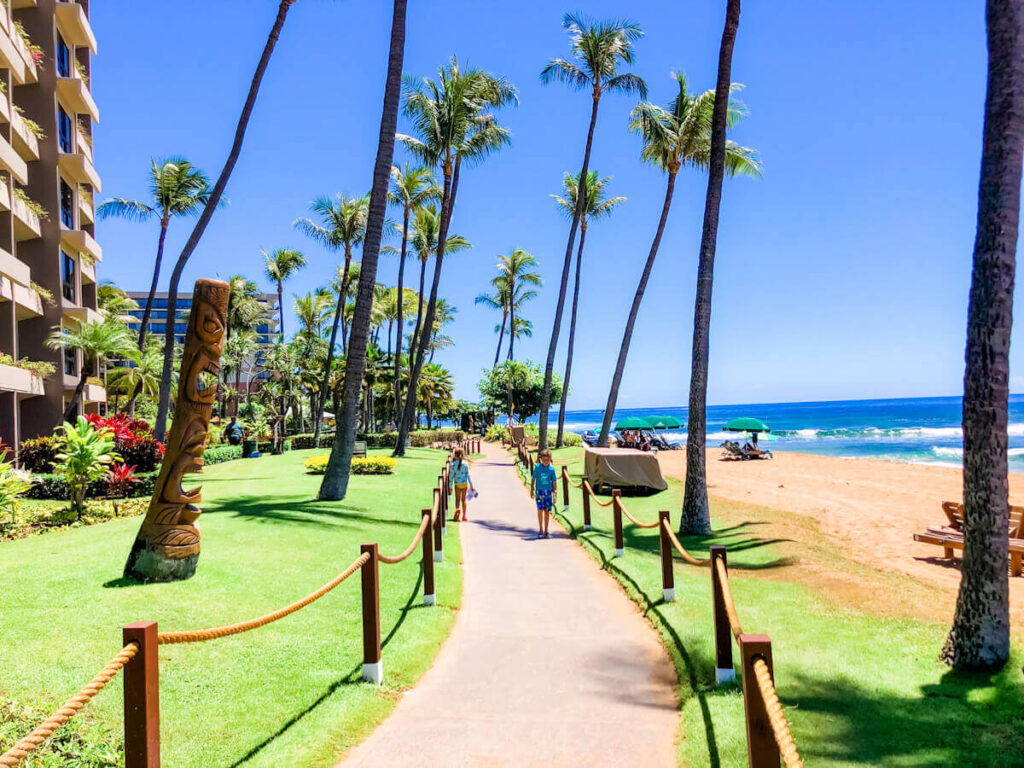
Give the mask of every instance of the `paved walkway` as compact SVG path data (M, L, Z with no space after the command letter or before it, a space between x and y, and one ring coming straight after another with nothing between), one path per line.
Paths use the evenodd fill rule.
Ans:
M347 768L357 766L676 766L675 743L679 720L675 671L657 636L616 583L580 547L552 524L552 539L536 539L536 510L514 471L512 458L501 448L484 444L485 458L475 462L471 473L480 495L470 506L471 523L460 523L465 571L463 603L454 628L432 667L415 688L405 694L393 714L340 764Z

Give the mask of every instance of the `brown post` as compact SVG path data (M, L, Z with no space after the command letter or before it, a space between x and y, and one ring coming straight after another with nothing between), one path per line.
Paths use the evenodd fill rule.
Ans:
M667 533L665 526L670 524L670 512L662 509L659 513L659 533L660 553L663 588L663 600L667 603L673 601L675 596L672 544Z
M445 514L448 502L447 494L448 490L447 485L443 476L438 476L438 486L441 499L441 506L440 508L442 521L446 522L446 516Z
M435 505L437 509L437 516L434 522L433 529L434 540L433 545L433 556L435 561L439 562L443 561L443 542L444 510L444 494L439 489L435 488Z
M562 477L563 503L563 513L569 510L569 484L567 468L563 464L561 473Z
M592 529L591 520L590 497L588 490L588 484L584 481L581 485L582 502L583 510L584 530L588 531Z
M735 679L732 644L733 640L732 633L724 600L724 594L716 563L720 559L727 567L727 549L723 546L711 546L710 551L716 657L716 684L721 684Z
M746 726L749 764L750 768L780 768L780 753L767 714L766 708L753 669L754 659L763 658L767 664L769 671L773 675L772 659L770 638L766 635L744 633L739 636L738 641L742 662L742 681Z
M423 545L422 562L424 577L424 593L423 604L426 606L432 606L436 604L434 577L434 565L433 540L429 523L422 538ZM422 516L429 518L432 513L431 509L422 509Z
M362 599L363 649L364 657L362 671L363 680L379 686L382 682L383 672L382 668L379 597L378 543L361 544L361 554L370 554L369 559L361 566Z
M612 489L613 503L613 518L614 530L615 556L618 557L624 556L623 526L622 521L621 498L620 500L621 492L619 489Z
M134 641L140 647L135 657L125 665L123 690L124 712L125 768L160 768L159 670L158 659L158 635L156 622L136 622L122 627L122 637L125 645Z

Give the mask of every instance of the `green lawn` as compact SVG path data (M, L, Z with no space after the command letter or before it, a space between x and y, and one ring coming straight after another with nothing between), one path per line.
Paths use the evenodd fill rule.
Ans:
M126 585L119 577L141 518L122 519L0 544L0 693L51 710L96 673L120 647L120 626L138 620L157 620L161 630L202 628L256 617L300 598L330 579L358 556L360 543L378 541L386 554L403 550L420 524L420 509L429 506L445 452L412 448L391 476L354 476L345 502L313 502L321 478L304 474L303 461L317 451L300 451L213 466L203 476L202 552L196 576L174 584ZM453 622L462 591L458 527L448 527L445 558L436 571L437 608L422 608L422 578L418 553L396 566L380 564L384 687L361 684L361 611L358 573L321 600L271 625L242 635L193 645L164 646L160 652L163 765L172 766L330 766L344 749L361 741L393 708L398 692L412 685L431 663ZM95 730L117 734L123 721L120 677L87 707ZM11 744L6 729L0 728L0 753Z
M778 690L803 760L811 766L1019 766L1024 752L1024 688L1021 671L1024 652L1019 643L1004 671L994 675L960 675L952 672L936 658L949 627L924 621L883 618L841 607L820 592L782 580L782 543L758 537L758 509L712 500L713 521L718 519L715 536L685 538L682 543L697 556L706 556L708 546L719 544L729 547L730 580L744 631L771 635ZM592 505L593 532L583 532L580 490L570 489L571 509L563 521L585 548L615 576L658 629L680 674L682 717L679 756L681 764L692 766L745 766L747 757L741 694L738 683L715 688L709 572L677 561L675 572L676 601L666 605L662 600L657 530L640 530L625 522L625 558L614 558L611 510ZM659 509L669 509L676 522L682 502L682 483L669 479L669 490L653 496L624 498L630 511L641 520L655 520ZM556 463L578 457L580 448L555 451ZM569 464L570 474L577 482L582 464ZM879 595L879 601L893 601L893 595ZM773 573L772 579L753 577Z

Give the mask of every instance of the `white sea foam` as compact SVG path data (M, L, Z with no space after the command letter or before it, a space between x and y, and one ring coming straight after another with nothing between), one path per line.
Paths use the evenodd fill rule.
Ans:
M933 446L932 445L931 452L937 456L961 458L963 454L963 449L955 447Z

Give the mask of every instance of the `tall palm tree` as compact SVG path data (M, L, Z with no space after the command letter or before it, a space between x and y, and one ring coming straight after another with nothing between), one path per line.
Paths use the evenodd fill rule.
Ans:
M107 390L129 396L124 410L134 419L136 402L140 396L154 398L158 396L162 358L162 349L148 338L144 343L138 364L131 366L116 366L107 373Z
M291 277L299 270L306 266L306 260L303 254L297 250L287 249L277 249L272 253L262 249L265 260L265 274L267 279L275 283L277 287L279 315L279 340L283 342L285 337L284 324L283 293L283 283Z
M337 301L323 377L325 383L329 376L348 289L348 276L352 262L353 248L365 240L370 200L369 196L348 198L338 193L335 199L320 197L311 204L311 211L317 215L321 223L316 223L308 218L298 219L295 223L296 228L328 248L334 250L342 249L344 253L343 265L339 269L342 275L342 283L337 294ZM327 393L325 385L316 409L314 431L314 445L318 445L319 435ZM347 342L343 333L342 343L344 351Z
M498 335L498 342L492 369L497 367L500 357L501 349L507 325L509 308L508 307L508 286L502 283L499 275L491 281L496 290L493 294L483 293L477 296L473 302L501 312L502 316L501 323L495 327L495 331Z
M517 101L516 89L508 81L477 69L461 69L454 58L439 70L438 81L407 79L405 83L405 113L411 120L418 136L397 136L407 148L430 168L440 167L443 176L440 219L432 285L422 327L432 327L451 217L456 198L462 163L477 163L510 143L510 135L490 111ZM417 347L410 356L409 390L414 392L425 357L429 334L420 333ZM415 398L407 398L400 423L394 455L402 456L415 411Z
M223 355L225 363L224 368L226 374L230 370L234 375L234 385L235 399L234 414L238 416L241 397L241 379L243 371L257 349L257 336L254 331L247 329L237 329L225 342ZM247 387L247 397L250 391L251 387Z
M63 416L63 422L70 422L76 410L81 406L83 393L88 378L95 375L106 360L114 358L124 359L137 364L139 357L139 351L130 331L121 323L110 320L84 322L73 328L55 326L45 344L51 349L75 350L81 353L82 357L80 376L73 395L66 407Z
M697 95L688 93L685 74L673 73L677 91L667 109L648 103L641 103L632 111L630 129L641 136L643 141L642 159L667 172L667 187L658 226L631 306L611 384L598 442L599 446L606 447L633 331L640 306L655 261L671 207L677 173L684 165L703 170L711 164L712 116L716 99L713 89ZM730 175L760 176L761 168L755 151L726 140L725 147L724 170ZM745 107L737 101L729 100L726 121L730 128L745 112ZM730 93L742 87L733 83Z
M437 350L453 346L455 341L443 332L445 326L453 322L458 309L445 299L438 298L435 317L427 347L429 355L426 363L433 363L433 357Z
M647 87L640 77L631 73L618 73L619 64L630 65L633 61L633 45L643 34L638 24L624 20L592 22L575 13L567 13L563 19L563 26L569 33L573 61L560 58L552 59L542 71L541 79L544 84L556 81L564 82L575 90L590 89L592 101L591 113L580 177L587 178L600 98L606 92L635 93L646 99ZM583 196L579 196L573 215L564 258L559 291L546 362L539 423L539 449L547 448L547 433L554 365L574 242L584 208Z
M507 287L506 296L510 329L514 331L517 327L517 311L521 309L526 302L536 297L537 293L528 286L542 286L541 274L533 269L537 264L536 258L521 248L515 248L507 255L498 256L499 281ZM509 338L508 360L514 360L514 344L517 334L512 331Z
M580 239L576 254L574 283L567 348L566 365L559 407L559 415L555 446L561 448L563 441L566 401L569 387L574 350L574 345L581 275L581 263L585 240L589 221L610 216L615 207L625 201L626 197L605 198L605 188L612 177L600 178L596 171L588 171L584 186L583 195L584 207L581 212L580 225ZM552 195L561 211L569 217L574 216L579 198L579 176L566 173L563 179L564 196Z
M706 404L712 283L723 179L727 168L727 131L729 119L729 97L732 55L740 17L740 0L727 0L726 16L720 47L714 105L712 115L708 181L698 265L695 303L686 453L687 465L683 505L679 526L680 532L711 533L706 479Z
M1004 665L1010 653L1009 599L1007 574L1008 534L1007 422L1010 342L1019 218L1022 159L1024 152L1024 2L1020 0L988 0L986 16L989 59L977 225L969 303L963 405L964 467L964 553L962 575L953 624L942 655L957 668L992 668Z
M323 332L323 325L329 315L331 302L330 293L323 291L318 291L314 293L309 292L304 296L295 296L294 310L300 325L300 329L297 335L302 335L313 338L319 338Z
M277 14L251 82L247 97L240 114L231 148L226 161L195 226L173 268L169 285L167 305L167 319L165 325L164 357L156 422L154 426L154 438L164 441L172 380L172 371L174 359L174 325L178 287L182 273L191 255L197 246L216 208L219 204L241 150L247 127L259 90L262 80L290 8L296 0L280 0Z
M408 244L410 220L413 211L430 202L438 200L441 195L441 189L436 183L431 170L421 166L411 168L407 162L402 169L393 165L391 172L392 179L389 194L389 202L402 208L401 243L397 284L397 305L396 314L400 319L404 316L403 305L404 270ZM394 390L396 418L401 411L401 354L396 354L394 360ZM400 342L395 348L401 348Z
M151 161L149 188L152 204L126 198L114 198L101 204L96 210L101 219L116 217L139 222L147 221L155 217L159 219L160 229L151 285L144 308L139 332L138 345L141 351L147 332L155 293L157 289L167 231L172 218L197 215L210 198L210 180L204 173L182 157L174 157L159 162Z
M375 160L361 270L350 338L347 350L341 413L337 415L337 427L335 440L319 493L319 498L335 500L345 498L356 434L356 419L364 374L373 300L373 288L376 281L379 252L384 232L387 204L388 182L392 166L400 97L406 21L406 0L394 0L388 63L377 152Z

